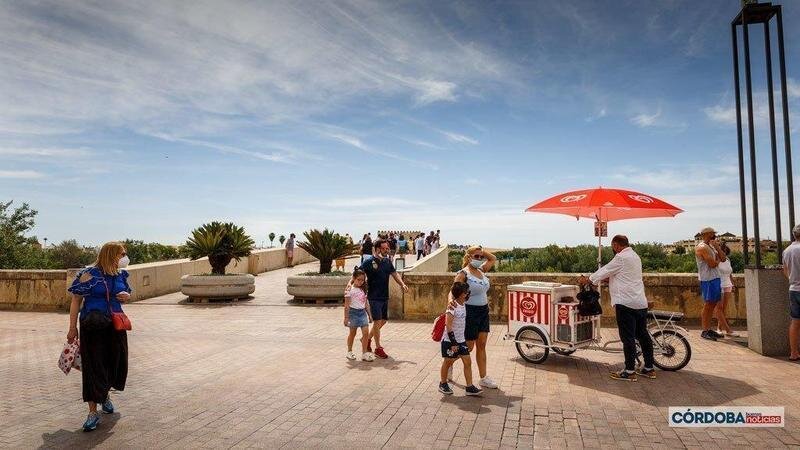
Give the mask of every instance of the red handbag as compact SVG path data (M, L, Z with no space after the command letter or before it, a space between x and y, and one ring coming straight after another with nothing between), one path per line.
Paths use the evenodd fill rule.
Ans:
M106 294L107 300L108 310L110 314L113 326L116 331L128 331L132 330L132 324L130 320L124 312L115 312L111 309L110 298L110 290L104 276L103 277L103 281L105 285L106 289Z

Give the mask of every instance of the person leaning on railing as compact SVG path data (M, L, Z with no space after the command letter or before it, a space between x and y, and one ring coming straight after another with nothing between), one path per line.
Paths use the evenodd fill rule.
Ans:
M111 388L120 391L124 390L128 371L128 348L126 331L117 331L112 324L111 312L121 313L121 303L129 301L131 289L127 281L128 273L121 269L128 266L129 260L124 246L118 242L110 242L103 245L95 262L90 266L80 271L68 290L72 295L72 300L70 305L68 341L79 338L80 346L83 401L88 403L89 414L83 425L84 431L94 431L101 420L96 405L101 404L103 413L111 414L115 410L109 394ZM80 322L80 334L78 327Z

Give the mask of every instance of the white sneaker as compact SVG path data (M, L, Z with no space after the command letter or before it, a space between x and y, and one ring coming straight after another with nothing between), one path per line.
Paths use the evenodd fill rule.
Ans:
M371 362L372 362L375 360L375 356L371 353L370 352L366 352L362 354L362 361Z
M447 380L452 382L453 380L454 382L453 373L453 368L452 366L448 368L447 375Z
M351 351L346 354L346 358L349 360L355 360L356 358L356 356L354 352Z
M498 387L497 383L493 381L490 377L486 376L486 377L480 379L480 383L479 381L480 386L485 387L491 389L497 389Z

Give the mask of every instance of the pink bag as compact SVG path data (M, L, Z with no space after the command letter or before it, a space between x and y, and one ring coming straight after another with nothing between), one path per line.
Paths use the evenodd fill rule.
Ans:
M74 368L79 371L81 370L81 360L79 339L75 338L72 342L67 342L64 346L59 358L58 363L59 368L67 375L73 367Z

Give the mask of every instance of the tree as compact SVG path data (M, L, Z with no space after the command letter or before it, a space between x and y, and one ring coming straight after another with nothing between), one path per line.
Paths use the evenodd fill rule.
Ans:
M298 243L298 246L320 261L320 266L319 273L322 274L330 273L332 264L335 259L343 258L352 254L360 248L356 245L350 244L347 238L332 231L327 229L321 231L317 229L313 229L303 233L307 241Z
M268 235L270 242L270 247L273 247L273 242L275 238L276 234L272 232Z
M674 249L673 253L677 255L682 255L686 254L686 250L684 246L680 245Z
M126 239L123 243L130 259L133 264L138 264L175 259L181 258L182 254L179 248L158 243L146 243L140 240Z
M59 269L81 268L91 264L96 258L96 254L94 248L81 246L74 240L66 240L50 248L46 253L46 257L49 261L48 268Z
M192 231L192 235L187 241L185 247L189 254L190 259L196 260L207 256L214 275L224 275L226 266L233 260L239 261L243 257L250 255L255 242L247 235L242 227L238 227L232 223L221 223L216 221L209 224L205 224Z
M279 241L281 245L282 247L284 243L286 239L286 237L284 235L280 235L282 236L279 236Z
M25 234L32 229L35 223L34 218L38 212L34 210L26 203L11 211L12 200L5 203L0 202L0 268L7 269L24 268L32 264L32 255L36 253L33 244L38 241L34 238L25 237Z

